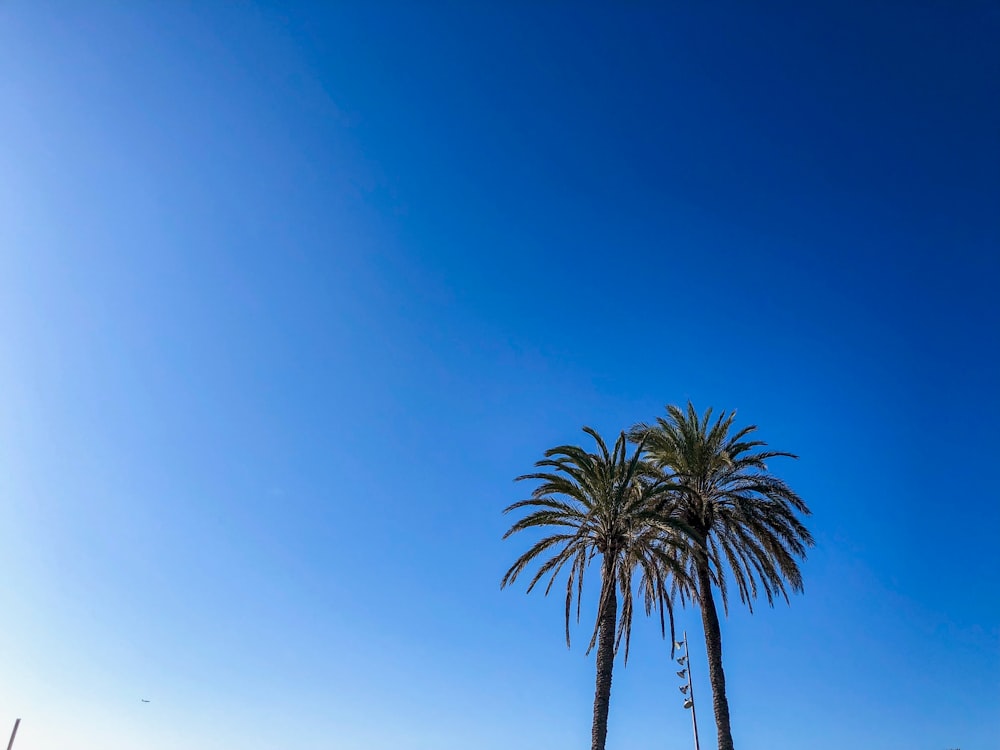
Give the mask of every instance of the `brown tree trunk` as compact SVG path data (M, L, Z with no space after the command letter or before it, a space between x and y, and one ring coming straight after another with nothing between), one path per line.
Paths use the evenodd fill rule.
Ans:
M712 688L714 710L718 735L718 750L734 750L734 745L731 731L729 709L726 693L722 656L721 634L718 616L714 601L709 570L706 562L698 564L697 571L701 610L706 644L710 683Z
M607 588L606 592L602 590L603 608L600 614L597 652L596 656L597 670L592 735L592 750L605 750L614 654L614 647L617 612L617 601L616 582L613 572L604 571L602 589Z

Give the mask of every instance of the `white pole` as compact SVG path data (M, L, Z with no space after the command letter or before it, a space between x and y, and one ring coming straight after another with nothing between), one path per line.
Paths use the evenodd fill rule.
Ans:
M691 669L691 658L686 629L684 635L685 652L687 656L687 665L688 685L691 702L691 710L693 726L694 742L695 750L700 750L699 740L696 716Z

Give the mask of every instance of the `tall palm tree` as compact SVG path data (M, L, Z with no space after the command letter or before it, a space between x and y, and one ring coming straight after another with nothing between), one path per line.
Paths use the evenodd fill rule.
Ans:
M544 528L555 530L532 545L503 576L501 588L511 585L533 560L546 558L528 583L528 593L547 576L545 591L547 595L562 571L567 570L565 609L567 647L570 642L570 620L574 597L578 622L585 573L593 559L600 558L600 595L597 617L587 654L597 645L597 670L592 732L592 750L605 749L613 663L620 646L624 644L627 663L632 620L634 572L641 573L637 589L642 596L646 613L657 610L663 635L668 619L673 644L673 622L668 581L672 572L685 577L674 548L677 524L658 511L666 485L642 459L641 445L629 457L625 433L621 434L611 452L597 431L587 427L583 430L595 440L597 451L589 452L579 446L565 445L548 450L536 466L540 470L517 478L541 482L527 499L511 504L504 513L527 507L531 511L512 525L503 538L527 529ZM621 615L618 619L619 593L621 597Z
M807 505L786 483L769 472L765 462L777 457L796 458L793 454L766 449L766 443L749 437L758 429L753 424L731 433L736 412L721 415L713 423L711 408L700 417L689 401L686 410L668 405L666 417L659 417L654 425L639 424L629 434L646 448L650 461L660 469L663 480L674 486L672 513L690 533L690 544L677 556L693 585L679 590L682 601L687 593L699 604L702 616L720 750L734 750L722 658L721 632L712 587L719 589L724 612L728 613L727 576L735 583L741 601L752 611L753 602L762 591L771 607L777 594L788 600L788 591L802 591L802 579L798 563L814 540L796 514L810 515Z

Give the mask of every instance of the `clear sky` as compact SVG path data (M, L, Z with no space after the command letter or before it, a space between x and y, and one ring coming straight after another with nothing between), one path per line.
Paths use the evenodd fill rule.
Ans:
M583 625L571 651L564 646L559 600L498 589L500 576L527 540L502 542L502 508L523 494L512 482L550 445L582 439L583 423L613 434L677 401L736 409L776 447L802 456L777 468L811 504L817 546L805 565L806 591L787 607L732 613L722 626L735 738L740 749L995 749L1000 738L1000 508L996 478L1000 414L1000 11L995 3L793 3L652 9L665 3L325 3L282 7L250 3L6 1L0 11L0 737L22 716L18 750L337 748L360 750L577 749L589 738L594 674ZM689 748L689 722L653 622L638 622L631 663L614 677L609 746L621 748ZM699 617L685 610L677 621L692 634L705 748L715 746Z

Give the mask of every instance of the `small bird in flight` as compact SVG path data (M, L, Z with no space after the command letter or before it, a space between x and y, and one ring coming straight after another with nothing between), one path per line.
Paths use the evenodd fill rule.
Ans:
M150 701L146 699L141 699L141 702L145 703L149 703Z

